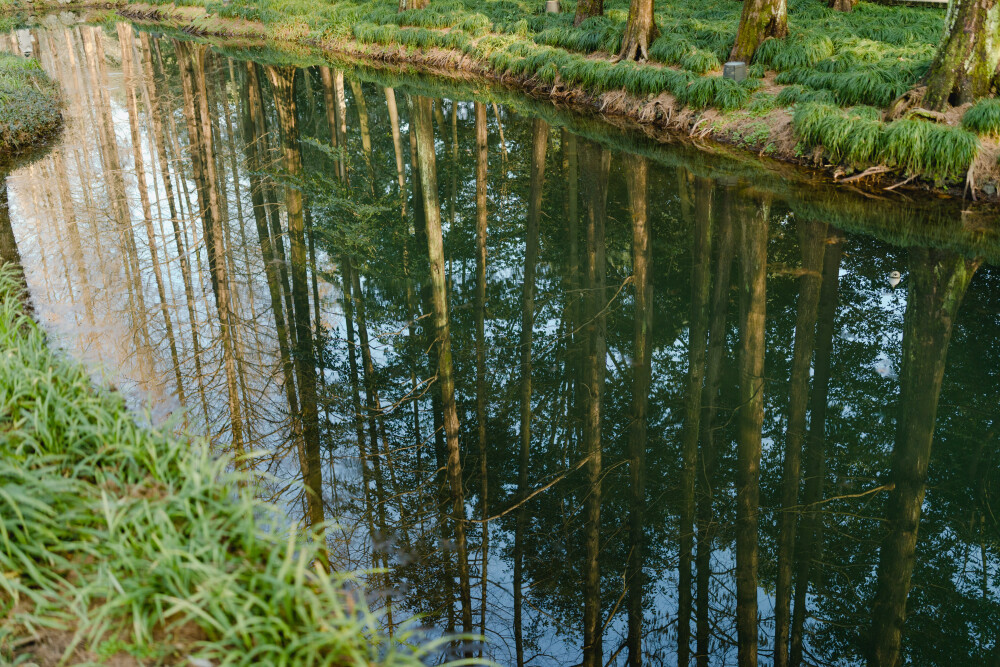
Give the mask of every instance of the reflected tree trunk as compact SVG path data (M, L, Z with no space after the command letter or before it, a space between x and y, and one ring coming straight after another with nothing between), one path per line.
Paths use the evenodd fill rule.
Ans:
M825 425L835 329L840 264L843 253L843 239L838 230L831 229L827 233L823 264L817 326L815 336L815 355L812 392L809 410L810 415L809 430L805 443L804 468L805 481L802 502L806 510L803 514L799 535L799 544L795 554L797 562L789 662L794 667L801 665L803 656L803 632L810 575L822 552L823 515L817 508L822 499L825 476Z
M351 79L350 84L359 116L359 128L364 156L369 172L371 190L375 192L375 174L373 161L371 135L369 129L369 117L361 83L355 79Z
M128 311L132 319L133 337L140 356L143 377L150 378L154 373L153 364L149 356L152 346L148 325L144 295L141 283L139 258L132 225L131 212L128 206L127 191L112 118L105 53L101 31L94 27L80 27L91 80L91 91L96 97L100 150L109 200L121 249L126 259L124 263L125 279L128 295Z
M306 481L310 525L316 527L324 521L322 477L318 423L316 367L309 318L309 288L306 272L307 264L302 195L296 188L285 185L285 198L291 256L292 287L295 315L296 343L294 362L299 390L299 403L306 457L306 468L303 472ZM294 90L296 68L267 66L266 71L274 95L281 131L283 166L290 175L297 176L302 172L302 167Z
M692 586L692 569L696 505L695 493L702 399L708 331L708 312L711 282L711 255L713 182L699 176L695 181L691 284L691 310L688 347L689 357L685 407L686 421L682 437L681 517L679 531L680 544L678 634L678 665L688 667L690 659L691 618L693 605ZM679 174L679 178L686 179L687 174Z
M585 347L583 382L584 401L583 418L583 452L587 459L584 516L585 559L583 565L584 613L583 667L603 667L600 570L599 559L600 547L602 452L601 427L606 359L605 228L610 152L587 140L580 147L580 167L584 181L587 222L587 296L585 300L586 324L584 333Z
M521 354L520 433L520 452L518 472L518 499L520 504L516 518L513 575L514 609L514 626L517 666L521 667L524 663L522 627L524 534L527 522L528 469L530 453L532 409L532 352L534 317L535 279L538 249L539 221L542 201L548 136L548 125L540 119L534 119L532 126L532 151L531 155L524 272L523 277L521 327L519 346Z
M334 75L328 66L319 67L324 95L324 106L331 138L331 144L336 149L346 150L346 146L342 146L338 118L338 103L335 91ZM344 177L343 161L344 155L341 151L336 160L336 174L342 181Z
M179 218L180 213L175 202L175 195L168 162L168 145L161 117L168 113L167 105L159 93L152 67L152 55L148 33L142 32L140 36L146 82L153 132L153 140L156 145L159 169L164 186L177 254L179 259L191 332L195 373L199 379L203 376L201 361L201 343L197 325L198 321L195 311L195 299L189 260L184 235Z
M822 278L823 253L826 235L826 224L803 219L799 224L802 261L789 388L789 402L783 470L781 505L778 522L778 539L777 580L775 588L775 626L774 667L784 667L788 664L793 562L801 476L801 463L803 442L805 437L811 361L813 352Z
M582 280L579 255L579 155L577 137L563 129L562 140L566 185L566 207L568 250L568 263L567 318L571 324L570 329L573 333L568 345L567 362L573 387L572 408L568 410L569 416L567 427L568 437L570 441L568 449L572 457L579 456L580 435L581 425L580 412L584 403L582 376L582 329L581 296Z
M629 430L629 552L626 575L628 623L627 642L629 667L642 666L643 608L645 543L645 472L647 436L647 413L649 389L651 384L652 316L653 287L649 271L651 250L648 210L648 163L645 157L627 155L624 162L633 232L632 255L635 296L632 401Z
M708 667L711 635L710 610L711 560L716 529L713 504L717 456L715 444L715 431L723 425L715 423L719 399L721 374L726 351L727 321L730 291L730 275L734 250L734 238L729 188L722 188L720 192L717 220L718 238L718 250L716 260L716 271L712 294L711 313L708 332L709 338L705 364L706 368L702 402L703 414L700 421L701 443L697 501L697 548L696 561L697 583L696 616L696 664L700 667Z
M219 229L226 221L222 213L216 175L210 120L208 112L204 62L206 47L175 40L175 49L180 67L185 109L191 146L191 157L200 204L211 277L219 318L220 335L222 339L225 375L231 417L233 442L237 452L243 452L242 415L238 394L233 333L233 313L223 235Z
M378 440L380 433L383 440L382 448L388 460L388 444L385 439L384 429L380 429L381 408L368 334L367 316L358 270L345 258L344 270L349 274L351 287L346 294L352 302L351 309L356 317L358 340L361 350L364 375L366 403L365 409L368 419L369 451L376 488L377 516L379 535L373 537L375 551L382 558L382 567L388 571L385 573L387 594L389 587L388 575L389 555L383 544L390 538L386 511L387 496L381 462L383 453L380 449ZM387 621L390 631L393 626L392 605L391 595L386 595L386 605ZM393 484L395 497L400 498L397 485ZM403 507L399 506L400 516L403 517ZM362 419L359 413L356 417L359 423ZM353 339L349 341L353 347ZM353 338L353 332L348 338Z
M400 131L398 110L394 88L387 87L384 89L392 134L395 157L401 209L402 215L405 219L407 213L406 202L406 189L405 172L403 150ZM479 129L477 124L477 142Z
M291 314L287 316L283 307L279 261L275 256L267 218L267 203L265 199L265 187L259 174L264 170L265 138L258 133L263 124L259 117L263 110L256 63L246 62L246 75L242 79L242 94L246 101L243 105L243 138L248 161L251 202L274 320L285 393L291 419L292 434L301 462L305 462L305 452L298 415L298 403L294 375L294 370L289 342L288 324Z
M117 27L122 56L122 66L126 91L126 103L133 150L134 165L150 256L169 348L178 391L178 400L182 406L185 402L180 365L166 294L153 225L140 128L137 95L137 75L134 57L134 35L131 23L120 22Z
M341 147L340 170L340 177L343 184L348 184L349 172L349 167L347 155L347 143L346 136L347 128L346 117L347 113L343 71L337 70L333 76L333 88L335 97L337 144Z
M488 213L487 202L487 140L486 107L482 102L475 102L476 172L476 292L475 309L476 331L476 406L477 432L479 445L482 522L480 634L486 636L486 611L487 603L489 539L490 529L488 521L489 512L486 418L486 350L485 321ZM397 158L397 164L400 176L400 190L404 192L404 184L401 158ZM394 142L398 144L398 124L393 124ZM395 108L394 97L391 112Z
M760 472L764 402L765 309L769 202L755 203L749 200L740 203L742 281L741 286L741 344L739 358L740 406L738 418L736 476L736 577L738 661L741 667L757 667L757 587Z
M872 667L896 667L902 664L901 645L912 573L915 563L918 532L932 446L937 406L945 369L948 347L955 319L965 292L981 260L968 260L953 252L915 247L909 250L908 296L904 322L896 439L892 459L891 482L893 486L886 508L888 532L881 545L868 664Z
M350 259L344 256L341 263L342 290L347 342L349 382L351 393L351 421L354 426L359 455L359 466L361 470L364 501L369 525L369 532L374 543L375 535L373 502L378 502L384 496L378 481L376 485L376 494L380 497L373 501L371 497L371 476L369 472L367 448L365 442L364 422L360 394L359 369L357 359L357 348L354 321L353 276L353 269ZM377 550L373 544L372 558L374 567L379 567ZM379 505L379 511L384 511L384 505ZM384 523L380 518L380 524Z
M436 332L437 366L445 434L447 439L447 472L452 500L454 531L457 553L462 611L463 630L468 633L473 632L465 524L464 495L457 409L455 398L455 385L450 332L441 216L438 195L431 102L430 98L416 97L413 104L413 121L425 216L434 322Z

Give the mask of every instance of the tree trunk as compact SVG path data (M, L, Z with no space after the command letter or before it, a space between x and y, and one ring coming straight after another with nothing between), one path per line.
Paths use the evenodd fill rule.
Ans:
M532 373L532 357L531 350L533 339L535 279L538 249L539 222L542 200L548 136L548 126L542 119L534 119L532 126L532 147L526 237L525 261L523 279L521 328L519 345L521 354L520 439L520 453L518 473L518 501L520 505L516 516L513 575L514 611L514 628L517 666L521 667L524 663L522 627L522 607L524 535L527 522L528 467L530 462Z
M437 335L438 379L447 445L447 474L451 490L454 528L458 562L463 628L466 633L473 632L465 526L464 500L458 418L455 397L455 385L450 334L441 216L438 194L431 102L430 98L416 97L413 106L413 120L426 224L426 233L430 265L433 318Z
M991 87L997 82L1000 59L1000 6L997 0L951 0L947 12L945 34L926 77L927 90L923 99L923 106L932 110L942 110L948 103L959 105L976 100L989 94Z
M574 19L574 27L579 26L585 19L595 16L603 16L604 13L603 0L577 0L576 12Z
M745 0L734 45L730 54L730 60L750 63L759 46L768 38L784 39L788 34L787 17L787 5L786 0Z
M837 11L848 13L853 11L854 0L828 0L828 7Z
M649 58L649 48L659 35L659 30L655 21L653 0L631 0L627 22L620 52L617 57L622 60L631 60L644 61Z
M766 278L769 202L750 202L741 203L740 223L742 230L741 257L742 270L741 293L741 344L739 357L740 397L736 460L736 577L738 661L741 667L757 667L757 585L760 470L764 408L764 379Z
M896 667L902 663L900 650L912 573L916 558L916 544L933 438L936 411L944 374L948 347L955 319L968 284L980 264L980 260L967 260L955 253L916 247L909 250L908 299L904 324L896 439L893 454L891 481L893 485L886 508L888 532L881 545L868 663L869 667Z
M644 523L645 511L645 461L647 438L647 413L649 389L651 382L651 350L653 289L649 269L651 250L648 216L648 163L646 158L628 155L624 159L633 232L633 279L635 291L634 332L634 372L632 388L632 406L629 431L629 516L628 520L630 549L626 568L628 624L627 642L629 667L642 667L643 608L642 601L645 581L642 568L645 556Z

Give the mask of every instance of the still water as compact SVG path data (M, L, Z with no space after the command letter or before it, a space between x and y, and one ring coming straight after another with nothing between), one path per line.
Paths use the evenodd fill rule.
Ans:
M415 616L436 632L467 630L487 637L483 655L505 665L625 664L641 650L645 664L770 664L787 647L792 665L1000 665L1000 566L998 397L1000 287L991 214L889 194L856 194L763 166L649 141L494 90L326 66L280 67L281 55L218 49L145 32L128 24L87 26L64 14L0 43L33 50L66 94L66 129L53 149L6 176L1 219L4 260L20 259L36 313L54 344L125 394L141 420L205 435L258 473L258 490L303 526L329 520L324 536L337 567L368 571L373 603L389 631Z

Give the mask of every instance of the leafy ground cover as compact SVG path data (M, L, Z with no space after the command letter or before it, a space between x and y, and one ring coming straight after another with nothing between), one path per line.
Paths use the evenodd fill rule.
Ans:
M36 60L8 53L0 53L0 154L6 154L23 148L55 130L61 123L60 103L58 88L46 74Z
M115 659L114 664L308 665L375 665L416 666L441 647L403 628L388 638L366 606L363 590L349 574L330 573L316 564L324 562L322 543L290 528L280 511L252 498L253 478L233 472L230 460L213 457L204 443L171 437L137 425L117 393L94 389L86 370L51 351L36 324L25 314L15 273L10 265L0 266L0 631L0 664L92 664Z

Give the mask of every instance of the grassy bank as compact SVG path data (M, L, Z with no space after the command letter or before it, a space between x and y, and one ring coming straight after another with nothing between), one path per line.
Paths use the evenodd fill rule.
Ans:
M137 425L116 393L93 388L85 369L50 351L38 326L24 313L14 272L0 265L0 501L0 664L76 664L117 660L114 664L190 664L189 655L216 665L418 665L434 645L420 645L412 633L398 631L392 640L383 635L366 607L362 591L348 575L328 574L315 565L323 558L320 543L290 532L281 513L253 499L248 479L231 472L228 460L212 457L204 443L172 438Z
M896 98L917 86L928 68L943 29L944 12L938 9L859 3L853 13L836 12L813 0L789 1L790 38L763 44L750 68L750 77L740 84L721 78L721 68L734 39L741 6L728 0L682 0L656 3L660 37L652 44L650 63L614 62L628 16L626 0L606 0L606 14L572 27L574 2L564 1L563 14L544 14L542 0L433 0L427 9L398 12L394 0L342 0L331 4L297 0L233 0L228 4L211 0L185 0L184 6L132 4L132 15L170 19L206 33L262 36L320 45L328 50L375 60L466 69L517 85L538 96L549 96L563 103L632 117L642 123L663 125L696 136L733 144L776 158L825 168L843 178L876 166L872 172L891 182L912 178L938 188L962 185L973 166L975 187L998 181L996 135L962 119L965 108L932 119L922 116L891 118L888 109ZM862 150L844 150L844 144L861 136Z
M49 135L59 127L61 120L59 93L57 86L45 73L37 61L8 53L0 53L0 155L6 155L23 149Z

